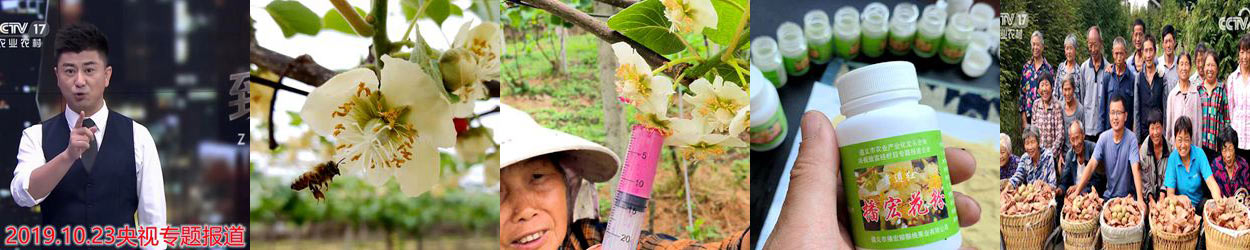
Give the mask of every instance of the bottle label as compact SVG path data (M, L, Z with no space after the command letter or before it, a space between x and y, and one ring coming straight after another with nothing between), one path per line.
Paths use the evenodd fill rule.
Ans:
M758 150L763 150L772 149L784 139L784 133L787 128L786 118L781 106L778 104L778 108L772 117L764 123L756 126L749 127L750 143L752 148Z
M948 238L958 232L959 228L940 130L934 130L891 137L843 146L839 149L841 157L843 182L851 217L852 233L857 247L889 249L921 246Z
M821 41L809 41L809 57L813 59L811 60L818 63L823 63L831 60L833 55L834 41L832 38Z
M773 83L774 87L778 88L782 87L785 83L786 75L779 66L778 68L774 69L767 70L763 70L762 73L767 79Z
M783 56L783 64L785 65L787 72L793 75L800 75L806 73L808 69L809 65L809 59L805 53L802 53L797 56Z

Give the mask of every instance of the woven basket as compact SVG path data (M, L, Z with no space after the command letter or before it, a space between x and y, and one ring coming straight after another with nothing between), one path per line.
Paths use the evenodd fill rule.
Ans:
M1152 229L1150 233L1153 240L1153 249L1164 250L1188 250L1196 248L1199 230L1196 229L1186 233L1173 233L1165 232L1155 225L1153 218L1150 224ZM1198 217L1199 221L1202 221L1202 217Z
M1101 243L1098 239L1100 238L1100 230L1092 230L1086 234L1077 234L1065 232L1063 233L1064 241L1064 249L1072 249L1086 250L1101 249L1096 246Z
M1104 248L1109 249L1139 250L1142 243L1142 233L1144 226L1146 213L1149 211L1144 211L1139 219L1137 225L1129 227L1120 228L1108 226L1103 222L1105 219L1101 210L1099 214L1101 236ZM1113 199L1107 199L1103 205L1103 209L1109 209L1108 205Z
M1095 249L1095 244L1099 242L1098 218L1096 218L1085 221L1074 221L1061 218L1060 225L1064 239L1065 249Z
M1054 229L1054 222L1053 217L1055 213L1057 204L1053 200L1046 209L1028 214L1018 215L1007 215L1000 212L1001 221L1000 228L1003 235L1004 242L1007 249L1031 249L1038 248L1043 245Z
M1243 233L1238 236L1234 236L1221 231L1221 230L1230 230L1214 224L1212 220L1209 219L1203 223L1203 228L1206 241L1206 245L1207 249L1222 250L1241 250L1250 249L1250 233ZM1209 205L1215 200L1208 200L1204 205L1204 213L1210 212ZM1207 214L1203 215L1207 218L1214 218ZM1242 204L1243 210L1247 209Z
M1105 244L1103 245L1105 250L1140 250L1141 248L1141 242L1139 241L1140 242L1125 244Z

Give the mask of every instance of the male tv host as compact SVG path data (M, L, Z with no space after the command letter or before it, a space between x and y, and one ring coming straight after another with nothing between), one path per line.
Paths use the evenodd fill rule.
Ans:
M161 164L153 138L146 127L119 113L110 111L103 97L104 90L109 86L112 70L108 60L108 42L106 36L91 24L80 23L67 26L57 32L55 38L56 63L54 67L58 87L66 105L64 112L24 130L19 144L18 161L10 188L17 204L27 207L41 205L43 226L76 226L91 227L96 225L119 227L124 225L165 227L166 223L166 209Z

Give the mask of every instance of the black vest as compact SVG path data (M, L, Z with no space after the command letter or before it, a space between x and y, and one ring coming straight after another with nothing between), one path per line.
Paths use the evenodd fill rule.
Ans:
M90 227L95 225L121 227L125 225L135 226L135 215L138 204L138 197L133 126L133 120L118 113L110 112L106 126L108 130L99 145L99 151L91 172L87 173L81 160L76 160L58 184L41 204L44 225L56 226L59 231L62 226L84 226L90 231ZM66 149L69 137L69 129L64 113L43 122L43 149L46 160L50 161Z

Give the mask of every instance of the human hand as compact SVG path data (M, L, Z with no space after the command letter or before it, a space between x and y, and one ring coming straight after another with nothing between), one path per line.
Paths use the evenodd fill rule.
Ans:
M803 138L796 161L791 171L789 190L774 231L766 243L764 249L850 249L854 247L849 231L849 213L843 203L845 199L840 174L840 158L834 129L827 116L818 111L809 111L802 117L801 126ZM972 155L961 149L947 148L945 152L952 184L960 183L969 179L975 171L975 161ZM980 218L980 208L974 199L959 192L955 192L955 203L960 225L966 227L975 224ZM836 216L828 216L832 209Z
M95 139L94 134L98 131L97 127L84 128L83 125L84 118L86 117L85 112L80 111L80 115L75 125L72 127L68 143L68 146L65 151L71 159L79 159L84 152L89 149L91 140Z

